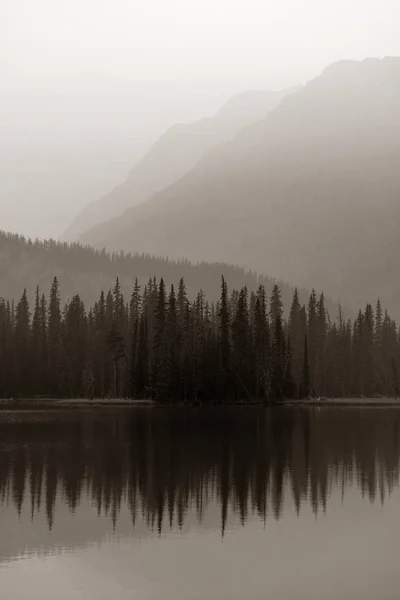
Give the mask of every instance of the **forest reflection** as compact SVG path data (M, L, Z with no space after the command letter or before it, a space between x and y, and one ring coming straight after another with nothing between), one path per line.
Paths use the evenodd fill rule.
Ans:
M173 526L182 527L188 512L194 510L200 523L210 502L220 506L222 534L225 529L228 511L232 510L243 525L249 516L258 515L263 519L282 517L290 497L299 515L304 504L309 502L315 514L326 510L332 490L338 487L344 496L348 487L356 485L362 495L372 502L382 502L398 484L400 446L399 429L400 412L395 409L340 408L300 409L292 408L260 409L183 410L177 409L101 409L97 410L9 413L0 415L0 506L13 505L18 514L29 510L33 521L39 513L45 512L50 530L54 524L56 500L65 503L73 513L84 498L88 498L99 515L108 515L115 527L122 505L129 507L133 528L138 514L150 528L163 533Z

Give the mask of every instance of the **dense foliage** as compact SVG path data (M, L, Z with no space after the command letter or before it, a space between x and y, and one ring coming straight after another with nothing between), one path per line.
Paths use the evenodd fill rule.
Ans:
M397 395L399 390L400 334L394 321L383 311L378 301L375 312L369 303L352 324L339 316L338 322L331 322L325 306L324 296L311 293L307 307L301 303L295 290L288 318L284 318L280 288L275 284L268 300L263 285L249 294L246 287L230 292L223 276L219 302L210 304L201 290L194 301L189 301L184 280L180 281L176 292L172 284L168 291L162 279L151 278L142 290L136 279L129 301L123 297L118 277L112 290L102 294L94 306L87 311L79 295L75 295L61 307L58 279L54 277L48 299L37 289L32 312L25 291L17 304L0 300L0 396L107 397L154 398L161 402L206 403L257 399L264 402L286 398L302 398L311 395L350 396Z

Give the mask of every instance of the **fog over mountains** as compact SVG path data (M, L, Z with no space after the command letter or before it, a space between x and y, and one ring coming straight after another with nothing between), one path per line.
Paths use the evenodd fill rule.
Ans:
M100 198L125 178L129 170L171 124L177 121L190 122L211 114L231 96L231 90L197 89L191 90L157 81L153 83L140 80L132 71L124 77L100 72L81 72L75 69L66 73L59 67L51 75L44 73L34 75L17 70L9 74L1 70L2 53L0 54L0 192L1 228L34 237L60 237L74 218L87 204ZM37 15L32 6L32 13Z
M353 306L379 295L384 305L395 311L400 291L398 271L400 209L399 202L400 174L400 57L360 61L342 61L332 65L301 89L292 94L261 120L244 128L233 140L207 153L191 171L140 205L129 209L121 216L83 234L79 241L101 247L153 253L173 257L185 256L193 260L223 260L250 267L307 287L315 286ZM160 187L162 179L159 175L160 161L153 157L155 186ZM138 203L137 197L132 192L132 204Z
M92 202L81 211L62 236L64 240L71 241L98 224L120 215L125 209L136 206L147 200L157 192L170 185L191 170L207 151L230 140L244 127L262 118L279 104L284 97L297 89L296 88L275 92L252 90L233 96L212 118L205 118L189 124L179 123L173 126L155 143L147 154L132 169L125 182L115 188L99 200Z

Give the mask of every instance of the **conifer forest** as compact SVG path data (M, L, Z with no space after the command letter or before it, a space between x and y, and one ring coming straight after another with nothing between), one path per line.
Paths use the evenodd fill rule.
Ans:
M18 302L0 299L0 398L48 397L53 398L114 398L151 399L161 403L209 404L255 402L266 403L288 399L300 399L317 396L336 397L395 397L399 394L400 330L378 301L376 305L367 304L352 322L343 318L339 305L339 319L331 320L325 305L324 295L312 292L307 305L302 305L295 289L289 314L284 314L280 288L276 283L269 297L261 284L255 293L246 289L230 290L222 276L219 302L209 302L200 289L194 301L189 300L184 280L166 290L163 279L151 278L142 289L136 279L130 298L124 298L118 277L112 290L101 294L93 307L86 307L78 294L61 306L59 280L54 277L49 294L37 288L34 306L30 306L26 289Z

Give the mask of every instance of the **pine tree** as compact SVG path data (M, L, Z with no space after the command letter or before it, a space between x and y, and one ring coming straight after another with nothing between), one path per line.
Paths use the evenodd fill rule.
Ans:
M318 334L317 311L317 302L315 290L313 289L309 299L307 320L308 326L307 330L308 350L308 357L310 377L310 391L313 396L315 395L315 378L316 362L318 343Z
M47 305L46 297L42 293L40 304L39 334L40 336L40 355L41 367L40 372L47 376L48 354L48 337L47 326L48 322Z
M124 299L121 290L120 282L119 281L119 277L117 277L113 289L113 296L114 304L113 302L114 314L114 318L117 329L120 334L122 334L124 329Z
M188 386L186 365L187 361L188 339L188 327L189 305L186 287L182 277L179 282L176 307L177 313L177 338L178 354L177 358L178 364L178 374L179 386L182 391L182 396L185 400Z
M155 311L155 327L154 348L156 352L163 336L166 320L166 308L167 304L166 299L166 293L163 278L161 278L160 281L157 295L157 299Z
M42 355L41 344L41 321L40 298L39 288L37 285L35 296L35 303L32 321L32 341L31 345L33 373L32 374L32 389L34 394L40 393L40 388L44 380L45 374L42 370L43 366L41 359Z
M232 363L235 380L235 392L236 398L240 399L245 397L252 398L252 387L250 379L250 374L252 362L250 336L247 289L243 288L239 291L235 317L232 323Z
M261 398L265 401L269 396L269 365L270 351L269 328L267 316L265 288L261 285L257 292L254 311L253 336L252 334L254 349L255 387L255 397Z
M304 338L303 366L302 373L302 378L300 386L300 398L308 398L310 394L310 375L309 371L308 350L308 344L307 335L305 335Z
M130 391L131 397L135 397L136 391L135 377L137 358L139 335L140 320L142 308L142 299L140 293L140 286L136 277L130 302L129 311L129 317L131 337L130 352Z
M11 345L11 336L8 335L9 331L8 330L7 308L6 303L3 298L0 297L0 398L6 398L10 383L9 378L10 374L7 370L8 362L7 355Z
M386 310L385 312L382 327L382 372L381 387L385 396L391 396L393 392L393 375L392 358L398 356L399 352L397 344L398 339L397 335L396 324L392 320ZM395 365L397 364L395 360Z
M107 341L108 335L108 321L106 307L106 300L104 292L101 291L99 301L95 304L93 313L94 317L94 328L91 352L93 370L96 384L99 395L104 398L110 390L111 384L111 364L109 360L109 354ZM112 322L112 309L110 306L109 311L109 317Z
M16 355L15 355L17 379L17 387L18 393L25 395L29 394L31 390L31 385L32 359L30 339L30 313L26 290L25 288L23 294L16 307L15 330L15 347Z
M374 353L375 375L376 385L379 387L385 379L384 368L383 338L383 313L380 300L378 299L376 307L375 316L374 343Z
M287 399L293 399L297 394L297 390L294 381L293 377L292 364L292 350L290 334L285 345L285 357L283 381L283 387L284 397Z
M324 373L325 393L329 390L331 395L337 396L341 396L341 388L340 386L341 382L340 369L341 369L339 352L340 344L340 332L337 327L336 322L328 329L324 352L324 363L325 369Z
M281 291L278 285L276 283L272 289L270 301L270 312L269 310L270 318L270 323L271 331L274 331L276 327L276 322L278 317L282 323L283 306L281 298Z
M364 396L364 385L365 369L364 360L365 356L363 342L364 315L361 310L360 310L353 326L352 355L352 368L353 390L354 394L358 396Z
M187 317L188 331L186 350L187 354L185 362L187 373L187 393L190 400L196 404L200 403L204 390L204 300L202 291L200 291L195 302L193 302Z
M61 319L60 300L59 285L57 277L54 277L51 288L48 312L48 367L49 389L50 393L56 397L60 394L61 347Z
M65 394L71 397L80 397L82 389L83 373L87 357L87 323L84 305L79 296L75 295L67 305L65 309L64 314L62 333L63 361L64 365L63 372L63 387Z
M368 396L374 395L376 390L375 375L375 358L374 339L375 329L373 309L371 305L367 304L364 315L362 335L363 357L363 362L362 366L363 370L363 379L365 383L365 394Z
M381 344L382 340L382 335L383 317L383 313L380 300L378 299L376 308L375 317L375 321L374 340L375 344L379 346Z
M171 375L171 363L170 350L166 323L167 319L167 308L166 293L163 278L161 278L158 290L157 303L155 313L155 327L154 346L153 350L154 354L154 369L153 374L156 397L159 400L166 400L170 397Z
M208 403L214 399L217 391L217 388L215 380L215 374L218 373L218 354L215 323L215 313L213 304L211 308L206 300L204 307L204 314L203 333L204 337L203 344L204 355L203 362L204 399L204 401Z
M149 393L149 367L148 346L147 323L147 319L144 313L142 313L140 319L139 330L138 347L137 358L135 368L135 391L136 397L143 397Z
M286 348L281 316L278 312L274 318L272 332L271 360L270 367L271 373L270 377L271 381L271 395L274 400L280 400L284 395L284 387L286 368Z
M119 278L117 277L112 293L113 295L113 307L114 311L113 315L112 334L114 337L114 344L118 338L117 360L115 360L116 355L113 351L113 364L116 381L116 385L115 389L116 393L125 396L130 393L130 383L126 377L125 366L126 354L126 350L131 340L129 338L129 330L126 313L124 299L121 289Z
M185 318L188 305L187 290L183 278L181 278L179 282L178 292L177 297L177 312L178 324L180 328L183 328L185 322Z
M328 328L327 325L327 315L325 305L324 295L322 292L317 303L316 312L316 321L315 358L315 362L314 385L318 394L325 394L326 390L325 369L326 369L325 358L325 347Z
M15 321L12 308L9 301L4 301L1 297L0 302L0 397L10 397L15 394L16 386L15 342Z
M169 346L168 350L170 359L170 390L173 400L177 400L179 393L179 377L180 373L179 368L179 332L178 327L177 304L175 293L174 285L171 283L170 293L168 299L166 322L166 332Z
M306 334L306 326L305 317L301 307L297 288L296 287L294 294L289 317L289 333L291 341L292 353L292 365L294 384L297 392L301 383L303 363L304 337Z
M230 391L230 374L231 354L230 331L230 317L228 303L228 292L227 285L223 276L221 277L221 296L219 310L219 326L218 331L220 375L220 381L221 397L225 400L229 397Z
M121 333L118 331L116 322L114 320L108 333L107 340L107 344L108 350L112 358L113 372L113 397L118 398L121 391L120 376L120 370L119 368L120 362L126 359L124 339Z
M394 356L391 357L392 375L392 382L393 396L398 399L399 393L399 385L398 368Z
M45 295L40 296L39 287L36 287L35 304L32 322L31 341L32 363L32 372L31 391L35 394L43 395L47 377L47 309Z
M95 382L93 370L91 362L89 358L86 362L83 372L82 379L83 379L82 384L84 397L85 397L91 400L93 399L95 391Z

